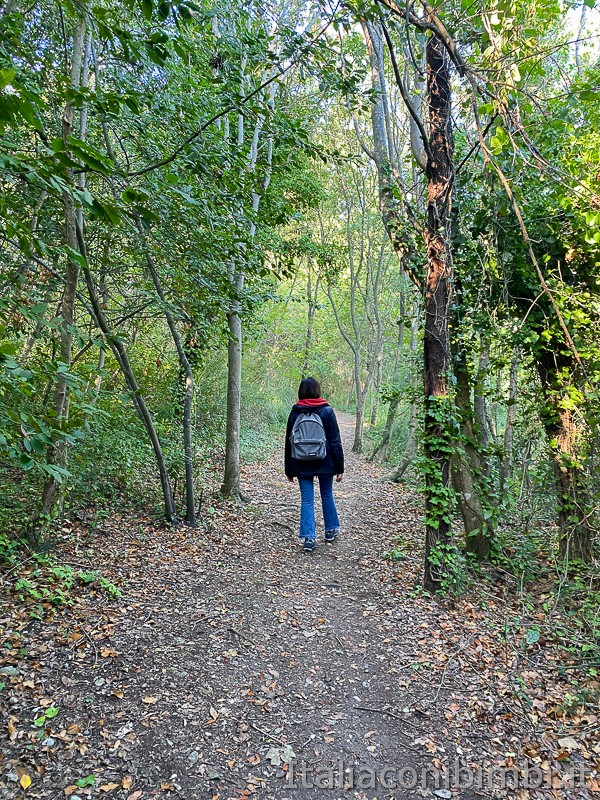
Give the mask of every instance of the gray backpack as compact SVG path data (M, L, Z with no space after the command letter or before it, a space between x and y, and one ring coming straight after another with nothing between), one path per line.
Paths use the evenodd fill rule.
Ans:
M295 420L290 436L291 450L291 457L300 461L312 461L326 458L326 436L322 420L318 413L310 412L301 412Z

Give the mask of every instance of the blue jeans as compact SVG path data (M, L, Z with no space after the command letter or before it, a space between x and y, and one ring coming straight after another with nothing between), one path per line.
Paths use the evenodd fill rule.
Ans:
M316 536L316 529L314 503L314 477L298 477L301 497L300 533L298 537L314 540ZM333 494L333 474L322 475L318 475L325 531L338 529L340 525Z

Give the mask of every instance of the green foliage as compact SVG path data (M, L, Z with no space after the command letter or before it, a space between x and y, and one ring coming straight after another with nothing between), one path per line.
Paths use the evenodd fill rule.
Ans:
M74 601L77 584L96 589L110 599L115 600L122 596L122 591L113 583L98 571L74 570L71 566L55 562L46 556L38 556L33 559L38 565L34 568L27 568L26 564L14 557L12 565L14 574L18 576L11 580L12 592L28 609L31 617L41 619L44 615L44 608L71 605Z

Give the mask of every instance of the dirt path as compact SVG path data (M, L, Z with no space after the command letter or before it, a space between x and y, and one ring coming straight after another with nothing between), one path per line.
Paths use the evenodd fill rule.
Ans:
M501 755L520 745L506 706L491 696L481 699L477 662L467 676L456 657L475 636L479 624L476 610L471 621L419 595L421 522L413 498L378 480L382 471L350 453L352 418L340 415L348 463L345 481L335 487L343 533L332 546L321 542L313 555L303 554L295 545L299 502L298 487L285 481L279 461L248 468L243 482L253 504L242 511L228 504L215 509L208 535L182 529L173 532L113 519L70 552L74 563L99 566L124 584L124 598L112 606L104 599L84 600L50 624L25 623L19 635L23 653L12 681L10 742L1 763L0 797L96 798L245 798L273 799L451 797L444 785L422 784L421 769L453 762L456 754L473 759L493 750ZM48 705L61 709L38 739L31 722ZM401 536L403 559L391 563L382 558L393 537ZM25 793L17 781L24 770L33 782ZM452 796L475 797L469 788ZM401 777L412 787L399 788Z

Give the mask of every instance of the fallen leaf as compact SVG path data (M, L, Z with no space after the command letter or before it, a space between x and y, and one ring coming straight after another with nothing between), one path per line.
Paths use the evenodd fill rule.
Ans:
M19 782L22 788L26 789L30 786L32 781L30 777L27 773L23 773L20 778Z
M569 750L580 749L580 743L571 736L567 736L558 740L559 747Z
M158 702L158 697L149 696L142 699L142 703L150 705L154 704Z

